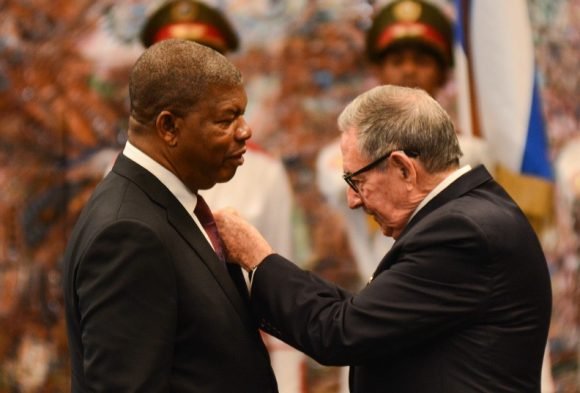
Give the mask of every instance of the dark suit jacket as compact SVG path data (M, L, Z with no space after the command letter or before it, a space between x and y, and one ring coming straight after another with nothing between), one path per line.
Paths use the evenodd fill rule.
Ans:
M324 364L351 365L350 386L354 393L392 392L399 393L539 392L541 367L551 312L551 290L546 261L537 238L522 212L483 167L478 167L459 178L417 213L376 269L373 280L357 295L352 295L298 268L278 255L269 256L256 271L252 286L252 304L261 315L264 329L282 338Z
M64 269L64 291L69 343L72 361L72 391L77 392L248 392L277 392L276 382L269 361L269 357L249 312L249 306L232 280L224 263L220 261L189 214L163 184L145 169L121 155L110 173L96 189L77 222L66 251Z

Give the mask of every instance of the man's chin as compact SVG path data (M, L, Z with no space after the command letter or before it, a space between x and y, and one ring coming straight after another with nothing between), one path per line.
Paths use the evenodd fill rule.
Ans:
M232 169L230 169L219 174L218 178L216 182L217 183L224 183L230 181L234 176L238 168L238 166L237 166Z
M389 237L393 237L393 233L394 231L392 227L390 227L380 226L382 232L384 236Z

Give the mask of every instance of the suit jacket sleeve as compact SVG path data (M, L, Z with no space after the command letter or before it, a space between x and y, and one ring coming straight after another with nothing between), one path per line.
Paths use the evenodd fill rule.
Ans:
M177 296L168 251L164 249L160 240L150 229L134 221L120 221L102 230L91 243L81 260L75 276L82 330L82 342L84 349L84 373L92 391L148 391L153 392L168 391L168 377L171 365L173 340L176 328L176 312Z
M481 312L487 301L487 288L491 274L484 261L489 259L485 242L476 224L459 214L451 214L431 225L425 225L412 234L413 242L396 244L385 259L392 261L389 268L378 269L373 280L358 295L353 295L300 269L277 254L269 256L256 271L252 288L252 304L262 318L262 327L305 352L321 363L335 365L354 365L368 362L375 358L387 358L438 335L442 337Z

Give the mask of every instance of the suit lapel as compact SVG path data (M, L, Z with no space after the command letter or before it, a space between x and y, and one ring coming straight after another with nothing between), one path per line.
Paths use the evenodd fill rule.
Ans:
M170 223L190 245L200 257L201 261L206 265L239 314L243 321L248 324L252 324L247 312L247 307L244 303L233 279L228 270L225 263L220 260L191 217L179 203L175 201L178 206L168 206L168 219Z
M148 171L131 160L121 154L113 167L113 171L135 183L140 188L156 203L166 209L168 221L198 255L200 259L208 268L246 325L251 326L255 325L250 318L245 304L225 264L218 257L192 218L180 203L162 183Z

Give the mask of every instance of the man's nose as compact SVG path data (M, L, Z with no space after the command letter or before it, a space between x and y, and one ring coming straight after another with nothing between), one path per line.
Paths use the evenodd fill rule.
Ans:
M350 187L348 187L346 193L348 206L350 209L354 209L358 208L362 206L362 200L359 194Z
M249 139L252 135L252 130L248 123L246 122L244 117L243 116L239 118L239 123L237 128L236 129L236 138L240 140L245 140Z

